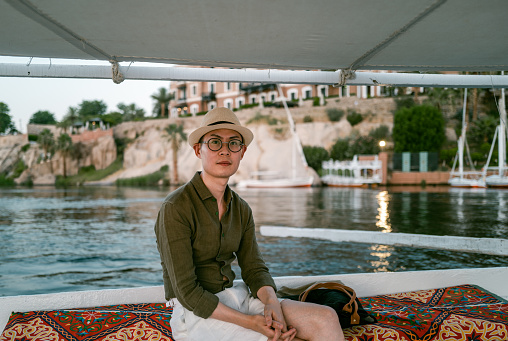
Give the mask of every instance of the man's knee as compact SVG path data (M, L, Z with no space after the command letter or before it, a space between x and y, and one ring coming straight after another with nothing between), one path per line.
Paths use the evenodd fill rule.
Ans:
M337 313L336 312L333 308L326 306L321 306L319 310L318 314L316 314L313 322L314 326L318 329L329 328L333 326L339 326L340 324Z

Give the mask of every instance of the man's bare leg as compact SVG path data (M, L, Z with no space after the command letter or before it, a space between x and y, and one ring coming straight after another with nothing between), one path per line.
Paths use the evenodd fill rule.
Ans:
M311 303L295 301L287 299L281 302L283 313L287 324L297 329L297 338L301 340L314 341L314 340L325 341L344 341L344 335L340 325L338 317L336 313L332 308L325 306Z

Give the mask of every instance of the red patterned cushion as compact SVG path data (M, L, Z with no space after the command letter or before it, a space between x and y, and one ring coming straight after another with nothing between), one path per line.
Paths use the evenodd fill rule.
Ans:
M104 340L173 340L169 321L171 317L172 308L166 308L165 304L134 304L130 305L123 305L82 309L43 311L35 311L24 313L13 313L0 339L2 341L53 340L51 341Z
M391 295L383 295L360 299L364 308L374 314L379 322L375 324L358 326L345 330L346 341L394 341L398 340L419 341L444 341L448 340L475 341L508 341L508 302L497 297L475 286L469 285L463 285L448 288L418 291Z
M458 340L465 341L508 341L508 302L501 299L475 286L464 285L440 289L419 291L390 295L383 295L360 299L364 308L376 316L378 323L345 329L344 333L347 341L395 341L399 340L416 341ZM24 313L13 313L3 333L0 337L0 341L14 341L45 340L60 341L71 340L173 340L169 321L171 317L172 309L166 308L165 304L134 304L81 309L42 311L36 311Z

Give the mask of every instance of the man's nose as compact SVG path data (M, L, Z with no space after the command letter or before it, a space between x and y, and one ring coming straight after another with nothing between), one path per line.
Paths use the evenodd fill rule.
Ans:
M229 144L223 142L221 148L219 150L219 154L228 154L230 153L229 148Z

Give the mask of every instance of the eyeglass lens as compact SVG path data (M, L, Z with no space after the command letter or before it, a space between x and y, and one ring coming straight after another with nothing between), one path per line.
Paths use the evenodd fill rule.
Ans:
M224 143L228 144L228 149L232 152L239 152L241 149L243 145L240 140L232 140L228 142L224 142L217 138L212 138L205 142L204 143L208 144L208 148L213 151L217 151L221 149L222 148L222 144Z

